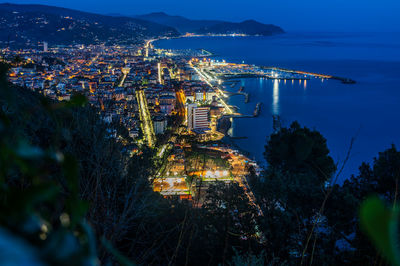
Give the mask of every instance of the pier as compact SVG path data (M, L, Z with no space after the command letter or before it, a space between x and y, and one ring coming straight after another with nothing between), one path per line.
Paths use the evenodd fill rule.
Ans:
M352 84L357 83L353 79L324 74L321 74L312 72L295 70L277 67L273 67L250 65L245 64L225 63L213 63L210 65L200 67L202 72L208 76L212 80L226 81L231 87L236 86L237 79L244 78L263 78L275 80L310 80L311 78L332 79L338 80L346 84ZM234 81L229 81L233 79Z
M261 111L261 107L262 103L260 102L258 102L254 110L253 115L245 115L237 113L228 114L222 115L222 117L231 118L253 118L258 117Z
M254 117L256 117L260 114L261 110L261 107L262 103L260 102L258 102L254 111Z
M287 69L283 68L271 67L267 69L273 69L278 71L282 71L290 73L305 75L307 75L319 78L326 79L333 79L341 81L342 83L349 84L355 84L356 82L357 81L347 78L341 77L323 74L321 74L310 72L294 70Z
M201 56L206 57L210 57L214 55L213 53L205 49L200 49L200 50L203 55Z
M245 96L245 103L248 103L249 101L249 97L250 97L249 93L241 92L235 92L237 93L233 92L234 93L229 92L225 92L226 95L230 97L230 96L241 95Z
M245 103L249 103L250 93L243 92L244 88L242 85L237 92L234 92L222 91L224 95L230 97L230 96L241 95L245 96Z

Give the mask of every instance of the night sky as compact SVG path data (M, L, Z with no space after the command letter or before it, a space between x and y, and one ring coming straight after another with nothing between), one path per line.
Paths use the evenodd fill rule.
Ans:
M190 0L90 0L10 0L7 2L26 4L44 4L64 7L102 14L113 13L128 15L135 15L162 11L174 15L180 15L197 19L220 19L234 21L239 21L247 19L255 19L261 22L279 25L288 31L341 31L400 32L400 0L394 0L277 0L273 1L267 0L202 0L198 1Z

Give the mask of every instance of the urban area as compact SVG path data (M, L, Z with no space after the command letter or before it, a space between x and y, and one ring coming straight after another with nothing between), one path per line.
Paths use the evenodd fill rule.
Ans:
M122 46L89 45L51 46L44 42L40 45L41 49L1 50L5 60L24 61L24 66L14 65L9 74L9 80L13 83L39 92L50 98L61 101L68 101L73 93L79 93L86 96L90 104L96 107L102 119L107 123L118 123L124 126L131 141L127 142L125 138L119 138L115 132L109 132L112 137L123 140L126 152L132 155L141 152L144 145L154 149L161 163L156 175L150 178L153 189L166 197L178 197L182 199L195 200L196 204L201 204L210 183L215 181L236 182L242 186L252 202L253 197L246 180L250 170L259 175L261 170L256 161L252 160L230 142L226 140L233 119L257 117L261 110L261 103L257 104L252 114L240 114L235 107L228 104L227 99L233 95L243 95L244 102L248 102L250 96L236 79L246 77L261 77L276 80L306 81L311 78L334 78L330 76L281 69L260 67L252 65L229 63L212 59L212 53L205 50L168 50L155 48L153 44L154 40L149 40L140 45Z

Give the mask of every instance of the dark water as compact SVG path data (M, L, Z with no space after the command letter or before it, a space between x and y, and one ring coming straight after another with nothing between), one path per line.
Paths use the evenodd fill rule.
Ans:
M350 160L345 167L341 180L357 173L357 169L362 161L371 162L374 157L393 143L400 149L400 34L349 34L337 34L293 33L274 37L216 38L192 38L157 41L156 46L174 49L203 48L218 54L218 58L222 58L229 61L290 68L347 77L357 81L356 85L347 85L335 80L310 80L306 82L293 81L280 82L264 79L242 79L241 83L245 86L245 91L250 93L250 102L245 104L242 96L231 97L230 103L239 107L239 112L251 115L257 102L263 103L260 117L247 119L235 119L232 131L232 136L247 136L248 139L234 140L241 148L248 151L260 162L264 160L262 155L267 136L272 132L272 115L279 114L285 125L289 125L292 121L297 120L302 124L320 131L327 139L331 155L339 164L344 160L352 137L356 137Z

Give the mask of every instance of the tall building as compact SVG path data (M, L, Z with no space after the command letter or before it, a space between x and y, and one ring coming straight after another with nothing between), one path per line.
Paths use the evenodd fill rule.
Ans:
M153 121L154 131L156 135L164 133L167 127L167 119L163 116L157 116L153 118Z
M209 114L209 108L207 107L198 107L197 104L189 104L187 108L187 116L188 128L189 130L200 129L206 129L210 127Z
M48 52L48 43L47 42L43 42L43 50L44 52Z

